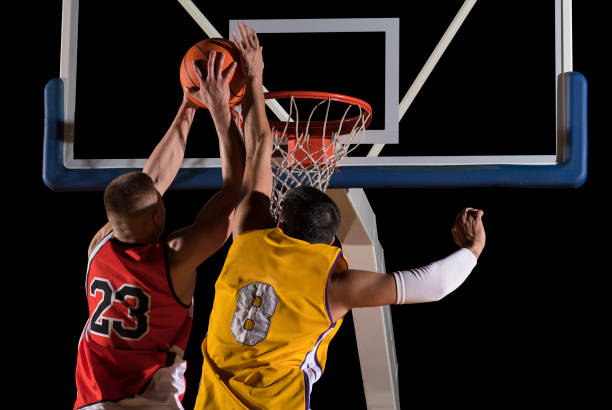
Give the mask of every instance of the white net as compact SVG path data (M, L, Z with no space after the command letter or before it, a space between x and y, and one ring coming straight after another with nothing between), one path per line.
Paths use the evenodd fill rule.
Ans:
M363 139L365 129L371 114L356 103L342 102L346 107L340 120L328 121L332 99L326 98L317 103L311 111L307 121L300 121L295 98L291 95L289 103L289 119L282 123L274 122L277 126L272 128L273 140L273 153L272 157L273 177L273 190L271 200L271 214L276 220L281 210L282 202L286 192L291 188L303 185L308 185L326 191L331 177L336 169L340 160L357 147ZM326 104L323 121L313 121L312 119L318 109ZM281 128L277 125L285 123Z

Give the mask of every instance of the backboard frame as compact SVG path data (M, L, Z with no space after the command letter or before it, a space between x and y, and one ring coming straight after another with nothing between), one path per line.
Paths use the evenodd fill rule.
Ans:
M572 49L571 0L555 0L555 56L557 116L556 132L557 148L556 155L429 157L346 157L330 180L329 188L352 187L406 187L477 187L494 186L517 187L579 187L585 182L587 169L587 82L583 75L572 71ZM85 160L75 159L73 151L76 85L76 61L78 30L78 0L65 0L63 4L62 23L62 43L60 61L60 77L49 81L45 88L45 113L43 157L43 179L47 186L56 191L89 191L102 190L115 177L125 172L143 169L145 158ZM177 189L219 189L222 184L219 158L186 158L172 188ZM465 4L473 4L475 0L467 0Z

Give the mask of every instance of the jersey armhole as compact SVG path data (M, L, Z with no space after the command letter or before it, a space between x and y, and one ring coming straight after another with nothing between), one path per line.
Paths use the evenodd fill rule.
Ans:
M182 302L176 293L173 285L170 270L169 254L169 250L168 243L165 237L163 240L163 252L164 256L165 270L167 278L167 282L170 290L174 298L179 304L181 306L185 308L190 308L192 304L186 304Z
M326 310L330 324L332 327L336 325L337 322L334 322L332 318L331 311L329 303L329 297L328 295L331 276L335 273L344 271L348 269L348 263L344 257L342 249L340 250L336 256L334 262L329 270L326 283L325 290L325 304Z
M100 250L112 237L113 231L111 230L108 234L103 237L92 250L89 255L88 259L85 282L85 292L87 296L89 292L88 288L89 275L91 264L94 258Z

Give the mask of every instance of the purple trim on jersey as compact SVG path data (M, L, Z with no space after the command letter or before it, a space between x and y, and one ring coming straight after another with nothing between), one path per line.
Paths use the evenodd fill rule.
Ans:
M310 399L310 384L309 379L304 371L303 373L305 385L305 410L309 410L310 409L309 405Z
M330 278L335 269L335 267L341 257L343 257L343 252L340 251L328 273L328 275L325 290L325 300L326 312L330 321L330 325L318 338L312 350L307 353L300 366L303 372L306 387L305 396L306 410L309 410L310 394L311 387L310 379L307 373L307 370L313 371L315 378L318 373L317 381L323 373L323 368L319 362L317 357L318 349L323 338L335 327L336 323L332 319L328 296L328 287ZM311 353L314 355L314 359L311 363L318 369L318 372L313 368L307 366L306 369L302 369L308 358Z
M310 353L313 353L314 357L314 364L318 369L319 376L317 379L321 377L323 372L323 368L318 361L317 354L320 343L325 336L335 327L335 322L324 332L319 336L317 340L313 349L307 353L305 357L300 366L300 369L304 365ZM310 397L310 388L311 390L310 380L306 372L306 370L302 369L305 379L309 381L306 385L307 389L305 393L306 397L306 402L309 403ZM315 372L315 377L317 372L313 368L307 367L309 369ZM307 403L307 410L309 405ZM316 380L312 383L316 382Z
M317 366L320 370L322 375L323 371L323 368L319 362L318 363L318 359L317 354L319 345L317 345L314 354L314 359ZM328 332L335 327L335 323L333 324L328 329L328 330L320 336L318 342L317 340L317 344L323 337L324 336L326 336L327 332Z
M325 294L325 301L326 309L332 328L335 324L335 323L332 318L330 307L329 305L328 292L329 281L332 274L338 261L342 256L343 254L342 249L338 254L329 272L328 273L328 278L326 283Z

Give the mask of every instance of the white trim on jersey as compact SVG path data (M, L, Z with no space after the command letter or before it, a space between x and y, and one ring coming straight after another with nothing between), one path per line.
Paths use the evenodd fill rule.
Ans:
M182 359L184 354L183 350L176 346L172 346L170 350L176 354L175 359L173 364L169 366L160 368L153 376L146 390L141 394L130 398L126 398L116 402L102 402L82 407L78 410L149 410L153 409L158 410L183 410L184 408L181 403L181 396L184 395L186 388L184 374L186 370L186 361Z
M312 385L321 377L323 370L318 362L316 354L319 346L328 334L335 328L335 324L329 328L320 336L312 350L307 353L305 358L300 368L308 378L308 386L307 397L309 397L312 390Z
M88 284L88 280L91 263L95 255L98 253L102 246L112 238L112 230L100 241L92 251L89 257L87 265L85 283L85 289L87 298L89 293ZM89 317L82 332L79 341L79 346L84 334L88 339L88 332L90 321Z
M104 244L109 241L112 237L113 232L111 231L98 243L92 251L89 257L87 267L86 273L85 284L86 296L89 292L88 287L88 280L91 262L96 255Z

